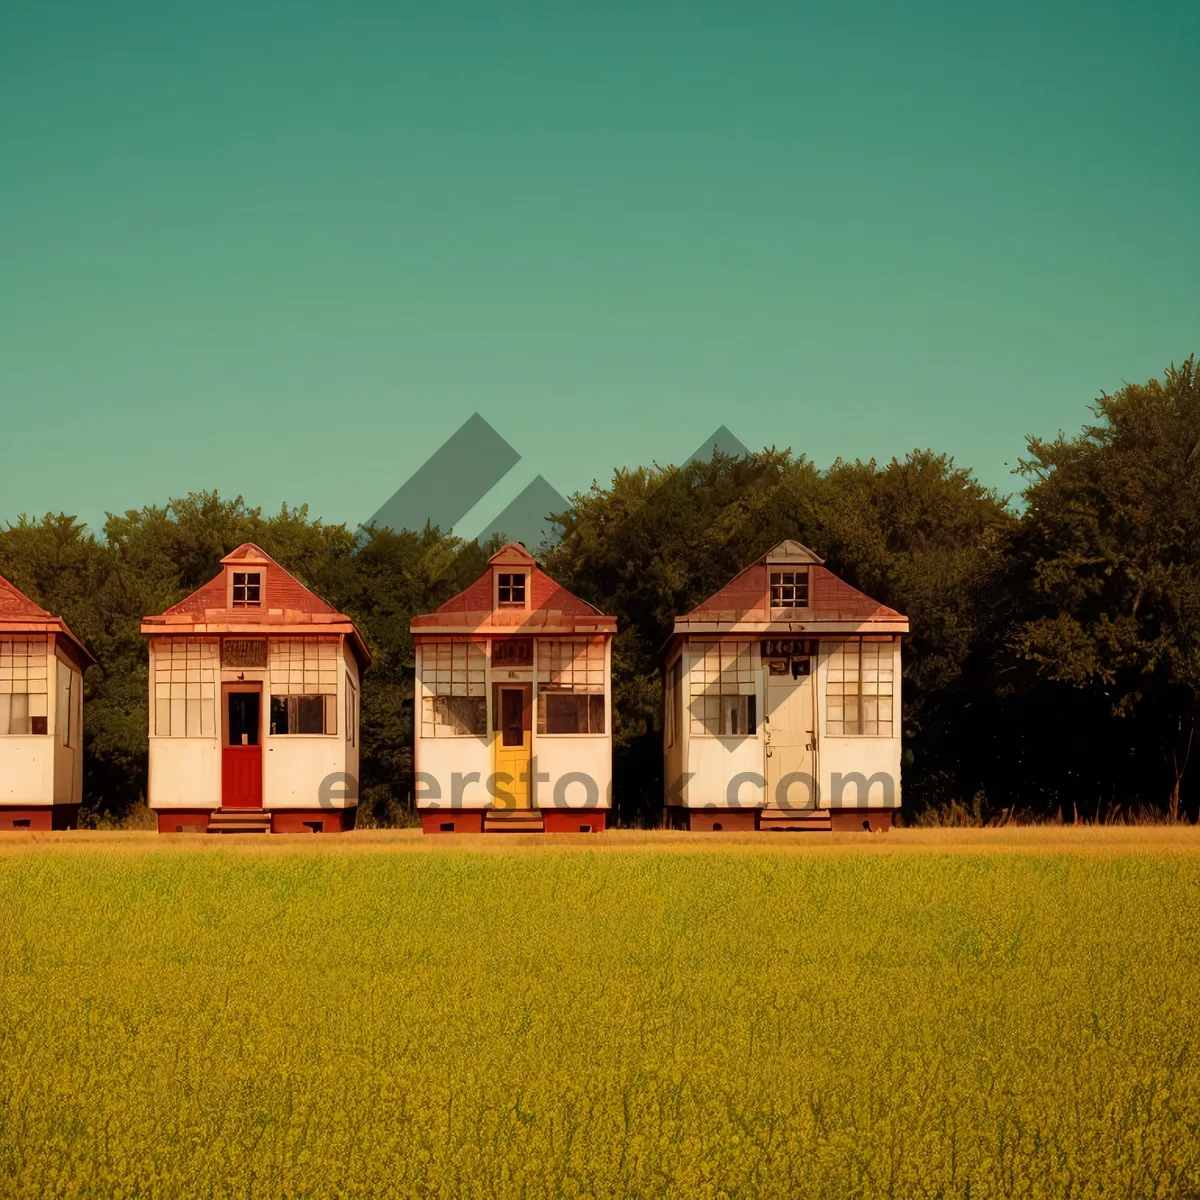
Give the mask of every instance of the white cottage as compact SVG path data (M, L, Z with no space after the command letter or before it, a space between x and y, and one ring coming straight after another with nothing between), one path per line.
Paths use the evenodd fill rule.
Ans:
M163 614L144 617L141 628L150 646L149 807L157 814L159 832L333 832L353 828L358 800L360 672L369 664L369 653L353 621L310 591L256 545L244 543L223 560L221 574Z
M910 630L907 617L875 601L834 575L811 550L791 540L782 542L695 609L675 621L665 660L665 812L667 824L695 830L810 829L859 830L888 829L901 801L901 636Z
M509 543L493 556L481 578L432 613L412 619L416 664L414 731L418 808L424 832L602 832L611 804L611 641L617 622L553 582L522 545Z
M50 830L72 828L77 824L83 785L83 673L94 660L62 619L43 609L0 576L0 829Z

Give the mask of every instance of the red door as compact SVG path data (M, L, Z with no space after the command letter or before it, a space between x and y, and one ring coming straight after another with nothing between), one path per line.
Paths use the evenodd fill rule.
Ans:
M233 684L223 686L222 808L262 808L262 757L261 736L262 714L262 690L260 684Z

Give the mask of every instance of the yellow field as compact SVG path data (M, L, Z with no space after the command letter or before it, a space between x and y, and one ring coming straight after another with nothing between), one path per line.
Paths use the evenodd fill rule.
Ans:
M1195 1007L1200 993L1200 837L1169 828L897 831L884 836L610 834L588 839L424 839L408 833L248 840L125 834L17 835L0 838L0 1195L393 1196L831 1196L1185 1195L1200 1193L1200 1086Z

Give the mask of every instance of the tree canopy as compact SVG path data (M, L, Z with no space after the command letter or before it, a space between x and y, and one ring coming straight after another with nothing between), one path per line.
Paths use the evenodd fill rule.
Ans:
M904 799L909 810L973 801L986 814L1010 808L1088 815L1121 807L1195 813L1200 796L1188 768L1200 702L1200 384L1193 357L1156 380L1099 397L1090 423L1074 437L1029 438L1020 503L998 494L945 454L920 449L886 463L838 460L826 468L779 448L676 466L621 467L607 483L572 496L567 511L553 516L561 538L538 553L551 576L620 621L614 648L614 793L619 820L652 822L661 810L661 659L673 622L785 537L804 542L848 582L912 618L903 653ZM148 662L139 619L167 608L217 574L221 558L242 542L255 542L360 626L374 658L362 686L362 819L369 824L403 821L412 792L413 649L408 624L478 577L499 538L484 547L434 530L356 530L311 518L305 506L263 512L207 491L109 517L100 536L64 514L17 518L0 531L0 572L44 607L62 614L98 660L85 679L85 810L92 820L117 819L145 792Z

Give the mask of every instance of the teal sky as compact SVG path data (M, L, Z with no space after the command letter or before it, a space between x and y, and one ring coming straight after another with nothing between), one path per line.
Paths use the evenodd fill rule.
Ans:
M1150 377L1200 347L1200 3L1135 3L543 3L77 2L5 0L0 26L0 518L60 509L89 519L209 486L268 507L304 501L327 520L365 520L470 413L479 410L525 457L487 504L495 510L539 472L565 494L624 463L680 460L722 422L749 446L788 445L823 464L835 457L889 457L920 445L948 451L1005 491L1025 434L1077 428L1096 393Z

